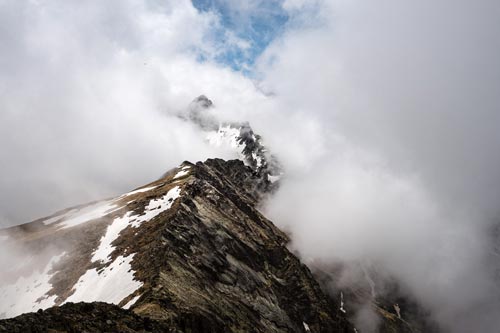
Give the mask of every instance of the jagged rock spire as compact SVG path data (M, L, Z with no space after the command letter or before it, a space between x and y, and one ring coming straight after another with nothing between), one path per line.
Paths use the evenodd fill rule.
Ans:
M207 134L207 139L209 143L215 146L228 146L234 149L237 153L240 159L248 166L257 173L263 176L266 181L275 182L282 174L282 168L276 157L270 153L268 149L264 146L261 136L255 133L250 125L247 121L239 122L220 122L213 114L211 110L214 106L214 102L204 95L200 95L191 102L188 108L187 116L184 117L201 127Z

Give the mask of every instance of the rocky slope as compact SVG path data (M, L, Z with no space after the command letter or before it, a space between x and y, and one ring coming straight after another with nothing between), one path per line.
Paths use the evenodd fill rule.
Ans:
M374 295L373 281L380 275L376 272L370 272L347 288L337 286L342 268L311 264L316 276L287 249L288 237L261 214L258 209L263 199L277 189L284 170L247 123L219 123L207 113L214 105L207 97L199 96L181 117L198 125L212 145L224 145L232 147L240 159L227 161L212 159L194 164L185 162L164 174L160 179L118 197L70 208L33 222L0 231L0 249L13 256L0 275L0 318L16 318L0 321L0 332L309 332L371 332L373 327L356 328L347 320L356 317L363 305L372 308L379 317L380 332L435 332L425 319L425 312L409 297L396 290L390 294Z
M36 265L14 267L0 288L0 313L8 317L50 306L82 301L89 302L102 301L133 309L135 314L163 322L176 323L172 329L187 332L353 332L352 328L334 300L325 295L306 266L286 249L288 238L256 209L263 184L268 182L239 160L227 161L215 159L193 164L186 162L151 184L114 199L84 207L72 208L45 219L2 231L11 244L21 244ZM6 328L12 321L0 323Z

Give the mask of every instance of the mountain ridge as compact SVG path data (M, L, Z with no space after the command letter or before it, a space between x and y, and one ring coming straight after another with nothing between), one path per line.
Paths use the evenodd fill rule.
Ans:
M36 314L0 321L0 331L5 327L25 327L24 320L34 320L33 327L46 323L48 318L68 318L68 332L77 329L71 318L77 317L86 322L81 309L86 309L98 317L107 309L124 320L124 332L157 327L165 327L174 332L358 332L348 320L352 315L351 310L367 302L382 316L382 332L420 332L422 318L407 311L412 303L400 298L377 299L363 296L366 292L345 289L338 294L330 292L328 287L335 278L335 269L321 270L320 266L314 267L315 276L287 247L290 239L260 212L259 207L266 198L278 189L284 169L247 122L218 123L206 113L214 104L203 95L194 100L182 118L197 124L212 145L226 145L234 149L239 159L225 161L217 158L195 163L186 161L162 175L159 179L119 196L72 207L26 224L0 230L0 240L9 245L12 252L20 249L19 257L26 259L24 263L15 263L3 274L0 286L0 317L13 317L23 313L40 311ZM136 326L126 326L135 314L154 322ZM400 316L398 299L403 301L405 320ZM105 322L98 323L102 329L112 327ZM116 305L103 305L100 301ZM419 307L413 307L416 314Z
M226 331L283 332L288 331L303 332L306 326L316 332L345 331L352 326L319 287L308 268L287 250L288 237L280 231L256 209L261 190L260 182L268 182L239 160L225 161L216 158L194 164L184 163L159 180L120 197L118 202L128 204L123 207L111 207L111 215L79 224L67 228L68 221L60 220L48 224L38 221L34 234L26 233L30 226L25 225L18 230L17 239L41 246L42 240L53 243L57 234L64 235L63 244L73 232L79 235L72 247L65 247L61 261L47 272L52 272L49 282L53 286L45 295L42 301L52 300L55 306L76 300L75 294L85 301L102 301L112 284L120 284L132 269L134 277L119 289L127 289L128 295L110 302L132 309L137 314L157 320L174 320L179 317L194 316L211 332ZM149 220L141 221L137 228L130 224L151 211L138 212L177 187L181 193L171 202L171 206ZM106 239L106 235L125 215L130 219L111 241ZM103 242L113 247L105 252L107 256L97 255ZM116 276L101 286L101 282L117 272L124 275ZM90 285L86 279L89 275L94 279ZM142 282L128 289L132 283Z

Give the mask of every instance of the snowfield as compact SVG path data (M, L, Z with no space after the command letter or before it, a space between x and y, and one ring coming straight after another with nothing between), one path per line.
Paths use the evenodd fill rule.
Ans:
M156 185L154 186L146 187L135 190L127 193L121 196L122 197L124 197L140 193L142 193L150 191L160 186L161 185Z
M92 258L92 263L100 260L104 262L108 262L108 257L114 250L112 244L119 236L122 231L129 226L136 228L142 223L152 219L170 208L175 200L180 196L180 190L179 186L176 186L170 190L163 196L158 199L152 199L145 208L143 215L132 215L132 212L128 212L122 217L116 218L108 228L105 235L101 239L100 244Z
M108 226L98 245L92 254L91 262L106 265L102 268L93 268L86 271L78 280L72 289L72 293L62 304L69 302L89 302L100 301L115 304L119 304L142 287L143 283L135 279L135 272L132 268L132 261L135 255L122 253L112 261L110 256L115 249L113 243L127 227L136 228L143 223L151 220L171 208L176 199L180 197L181 191L180 186L175 186L162 196L149 200L141 214L136 214L132 211L128 211L121 216L114 218L113 222ZM8 285L0 285L0 318L9 318L25 313L48 308L56 304L57 295L47 296L53 287L49 280L58 272L52 270L54 265L64 256L65 252L52 258L43 269L37 270L28 275L19 277L16 282ZM93 220L101 218L124 207L117 204L119 199L133 194L147 192L159 186L159 185L139 189L128 193L113 200L92 204L80 209L76 208L43 221L44 225L57 224L58 230L74 227ZM128 309L139 299L137 295L123 306ZM188 172L189 167L184 167L180 172ZM38 260L34 256L32 260Z
M230 147L238 154L238 158L248 165L248 162L245 155L243 153L244 148L245 150L245 145L240 143L239 140L241 128L235 128L228 125L226 126L220 126L218 131L209 132L206 137L209 144L215 147Z
M142 282L134 280L134 272L132 269L131 264L134 254L132 254L126 257L119 256L111 264L99 272L95 269L88 270L78 281L74 287L74 293L65 300L63 304L69 302L89 302L100 301L109 303L118 304L124 299L133 293L143 285Z
M0 288L0 318L7 318L16 316L22 313L37 311L39 309L44 309L55 305L56 296L51 296L45 295L53 288L49 282L55 272L52 272L53 266L63 257L65 252L57 256L54 256L42 270L36 270L28 276L20 276L15 283L8 285L2 285Z
M183 166L179 172L172 178L175 179L181 178L189 174L189 171L190 167L188 166Z
M118 210L123 207L118 207L115 201L111 199L111 201L100 202L89 205L84 207L80 209L73 209L66 213L59 215L53 217L42 222L46 225L53 224L57 222L59 223L58 228L64 229L71 228L90 221L101 218Z

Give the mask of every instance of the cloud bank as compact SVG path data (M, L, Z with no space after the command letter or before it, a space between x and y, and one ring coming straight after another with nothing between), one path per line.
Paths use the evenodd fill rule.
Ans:
M394 276L429 309L443 327L453 332L490 331L499 325L495 315L500 309L500 292L495 276L498 272L498 253L494 255L492 229L499 221L500 175L500 119L498 90L500 86L499 45L496 33L500 27L500 6L494 2L480 1L473 4L465 1L451 1L407 3L388 1L373 3L358 1L319 1L311 8L308 2L290 4L290 10L296 10L299 24L268 48L260 61L263 90L274 92L278 110L289 115L276 137L269 128L267 136L279 150L290 172L275 200L268 207L273 220L293 234L293 246L305 257L330 262L348 260L367 260L376 263Z
M246 49L249 44L237 38L213 11L198 12L189 1L125 1L105 2L12 2L0 4L0 39L8 52L0 53L0 139L2 143L0 209L4 225L23 222L67 206L119 193L147 182L183 160L227 155L207 147L200 132L173 116L202 92L214 101L221 119L249 120L288 170L280 191L265 207L272 220L293 234L292 246L304 257L329 262L369 260L393 276L428 309L443 328L452 332L495 331L499 324L500 292L494 277L498 271L498 252L494 250L492 230L498 222L498 201L500 197L500 97L500 42L496 35L500 28L500 6L494 1L423 1L411 3L389 0L373 3L365 1L287 0L278 3L288 19L281 35L277 36L255 62L252 80L216 61L231 48ZM235 14L258 7L232 4Z
M2 174L0 178L0 224L7 225L22 223L72 205L120 193L154 179L170 168L185 160L200 160L212 156L228 156L207 146L202 135L194 128L176 118L176 114L187 107L193 98L203 93L215 96L225 94L236 97L248 90L255 90L250 81L210 60L220 54L222 45L213 38L213 30L220 31L220 19L211 13L199 13L188 1L174 2L132 1L101 1L55 3L50 1L3 2L0 6L0 37L3 51L0 58L0 129ZM201 56L208 60L203 64L196 60Z

